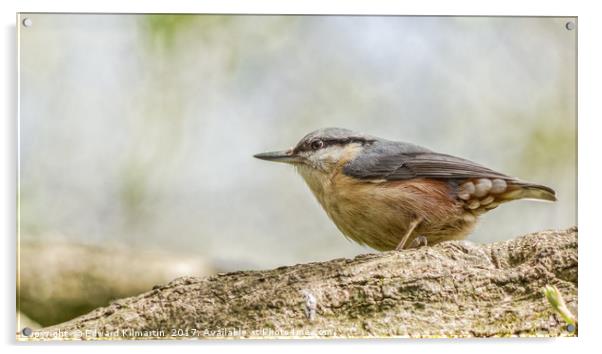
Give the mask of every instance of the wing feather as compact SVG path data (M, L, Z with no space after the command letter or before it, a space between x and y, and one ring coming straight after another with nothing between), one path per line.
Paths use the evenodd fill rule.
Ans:
M471 161L454 156L437 153L411 144L409 149L407 144L391 142L385 145L370 147L355 159L349 162L344 168L344 173L355 178L368 179L402 180L416 178L449 179L488 178L498 178L508 180L514 180L514 178L490 169Z

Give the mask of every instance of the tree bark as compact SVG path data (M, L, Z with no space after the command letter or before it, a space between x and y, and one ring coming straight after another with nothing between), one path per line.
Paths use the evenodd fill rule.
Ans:
M446 242L435 246L403 251L361 255L353 259L337 259L326 262L304 264L264 271L243 271L216 275L205 278L183 277L138 296L123 299L62 324L35 331L30 338L45 336L92 339L109 338L211 338L372 337L432 337L547 336L574 335L547 302L541 291L545 285L556 285L572 313L577 316L577 227L566 230L538 232L507 241L483 245L462 241Z

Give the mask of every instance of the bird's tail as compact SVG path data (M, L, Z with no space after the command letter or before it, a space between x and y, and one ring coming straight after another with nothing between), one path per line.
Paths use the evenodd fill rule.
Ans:
M509 185L508 192L504 193L501 197L506 200L529 199L549 201L553 202L557 200L556 196L556 192L551 188L543 185L534 184L525 182L514 182Z

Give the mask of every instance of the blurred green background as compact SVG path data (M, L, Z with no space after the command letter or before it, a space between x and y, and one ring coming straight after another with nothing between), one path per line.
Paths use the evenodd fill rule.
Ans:
M339 126L391 139L408 141L439 151L464 157L525 180L552 186L560 199L555 205L522 201L503 206L484 216L470 240L481 243L508 239L527 232L576 225L576 31L564 27L572 18L311 16L21 14L33 20L31 28L19 25L20 81L20 139L19 222L21 242L20 273L20 310L42 325L62 321L114 298L138 293L178 275L205 275L220 271L269 268L282 265L344 257L372 251L348 242L328 219L303 182L289 166L268 164L252 158L253 153L290 147L306 133L319 127ZM116 273L125 289L111 283ZM55 274L45 289L40 283L50 275Z

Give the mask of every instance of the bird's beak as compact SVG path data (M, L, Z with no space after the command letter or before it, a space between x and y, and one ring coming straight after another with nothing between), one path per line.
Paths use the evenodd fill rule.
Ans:
M283 151L278 151L255 154L254 157L260 159L270 161L278 162L293 163L297 163L301 162L301 158L293 153L293 148Z

